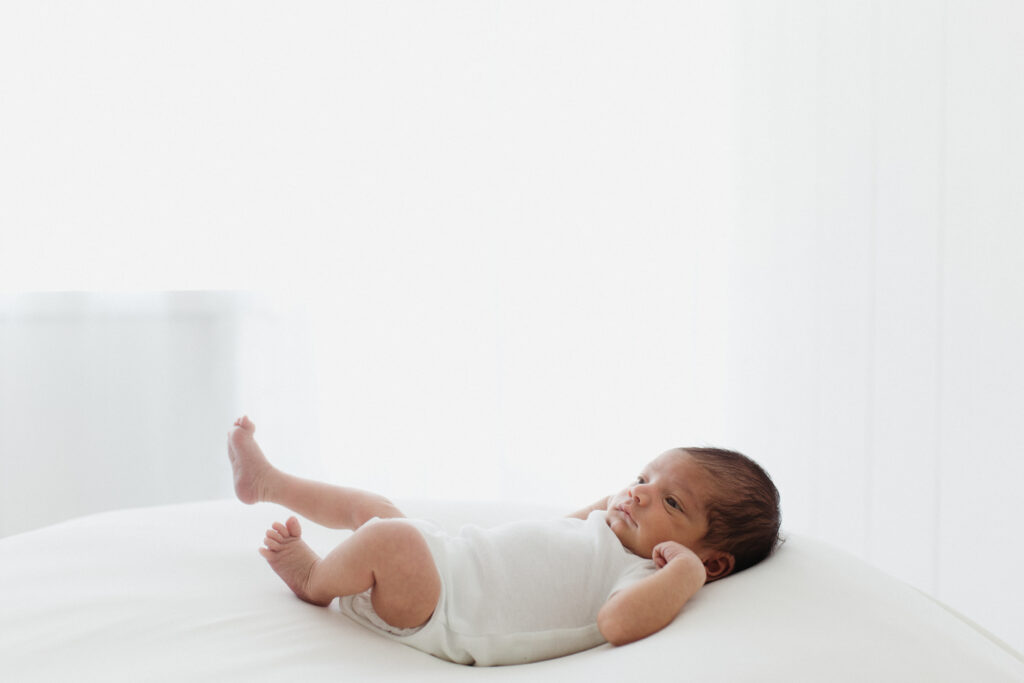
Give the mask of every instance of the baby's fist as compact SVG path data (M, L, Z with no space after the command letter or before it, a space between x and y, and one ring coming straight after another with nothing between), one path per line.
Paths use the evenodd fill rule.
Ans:
M702 564L700 560L694 552L685 546L673 541L665 541L656 545L653 549L652 558L656 565L659 569L665 566L670 562L679 557L691 556L698 564Z

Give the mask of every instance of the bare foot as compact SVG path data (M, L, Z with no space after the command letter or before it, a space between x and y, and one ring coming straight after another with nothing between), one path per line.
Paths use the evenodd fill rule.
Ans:
M234 482L236 494L240 501L247 504L253 504L259 501L268 499L268 480L275 470L271 465L254 439L255 425L246 415L235 421L233 430L229 433L228 446L228 454L233 470Z
M265 547L258 549L262 556L267 559L273 569L296 595L303 600L319 606L328 606L332 601L334 596L327 597L313 594L310 588L310 577L314 568L321 559L301 538L301 528L295 516L289 518L285 525L275 521L273 528L268 529L264 541Z

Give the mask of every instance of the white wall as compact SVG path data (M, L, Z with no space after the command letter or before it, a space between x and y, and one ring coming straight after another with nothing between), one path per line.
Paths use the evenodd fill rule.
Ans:
M751 3L738 17L737 78L737 238L730 246L732 269L729 431L739 446L762 453L785 487L787 521L829 538L970 614L1020 648L1024 642L1024 595L1018 587L1024 559L1019 547L1024 456L1016 424L1024 404L1024 275L1024 143L1018 130L1024 117L1024 5L1009 3L807 3Z
M96 371L77 387L102 386L102 404L84 402L92 388L31 393L53 368L115 368L106 345L123 335L109 314L139 296L160 310L161 295L86 298L100 316L61 323L68 336L50 347L44 330L22 312L1 317L5 433L0 443L6 501L12 489L47 498L47 467L62 467L78 440L72 430L41 449L30 425L50 425L48 412L71 405L89 407L90 444L118 455L96 457L90 470L125 472L131 447L154 429L179 448L214 458L190 462L195 487L161 486L147 472L136 489L101 490L104 505L214 496L229 489L222 467L223 422L247 410L259 423L261 443L280 461L301 472L411 496L556 500L571 508L607 492L644 461L670 445L714 443L748 450L777 477L787 525L844 546L938 596L1024 650L1016 482L1024 475L1014 418L1022 411L1024 8L1015 2L53 3L0 8L0 291L268 289L277 301L223 293L190 300L209 314L199 329L172 314L165 321L132 326L124 344L135 364L184 338L206 340L162 357L162 373L198 365L221 369L165 389L138 365L125 381L108 385ZM189 396L188 420L148 419L126 431L118 415L165 414ZM145 450L155 471L167 471L170 448ZM82 305L38 297L28 308L55 305L74 317ZM132 396L164 397L170 407L129 405ZM82 486L64 486L61 499L87 499Z

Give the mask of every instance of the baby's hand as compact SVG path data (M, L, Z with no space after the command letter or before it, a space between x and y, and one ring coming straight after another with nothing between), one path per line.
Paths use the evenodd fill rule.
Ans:
M691 556L696 561L698 565L702 565L702 563L697 555L687 547L674 541L666 541L658 544L653 548L652 558L658 568L662 568L675 559L681 557Z

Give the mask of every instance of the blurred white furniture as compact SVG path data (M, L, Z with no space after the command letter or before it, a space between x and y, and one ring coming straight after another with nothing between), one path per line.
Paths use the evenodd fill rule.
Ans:
M0 537L84 514L118 508L209 499L231 494L230 473L225 466L225 434L240 410L256 411L274 399L273 411L286 425L300 413L312 420L311 393L302 382L311 374L296 371L296 366L310 359L300 349L286 348L287 318L260 295L237 292L174 292L126 293L52 292L0 296ZM289 436L294 449L281 457L316 456L301 429ZM289 383L287 392L274 384Z

